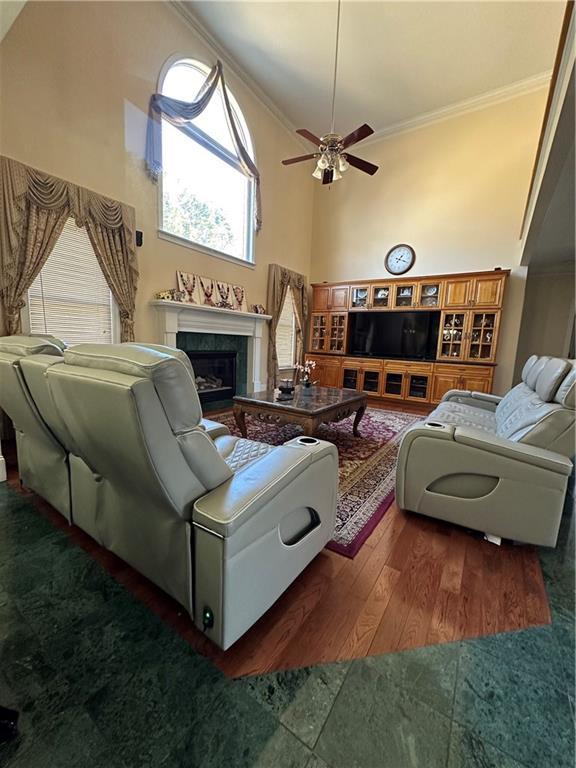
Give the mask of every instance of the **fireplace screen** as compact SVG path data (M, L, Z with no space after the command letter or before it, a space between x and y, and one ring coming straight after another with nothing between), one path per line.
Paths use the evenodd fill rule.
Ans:
M236 352L226 352L216 351L212 352L198 351L187 351L186 353L190 359L195 373L196 386L201 402L210 402L229 399L236 393Z

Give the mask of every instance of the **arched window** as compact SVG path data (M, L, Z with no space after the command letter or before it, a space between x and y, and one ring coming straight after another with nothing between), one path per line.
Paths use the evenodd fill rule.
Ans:
M244 174L235 152L219 85L207 107L192 123L177 128L162 119L162 156L163 160L161 229L166 233L189 242L218 255L222 254L249 262L253 261L254 182ZM205 65L189 59L182 59L173 64L165 75L162 85L162 94L183 101L191 101L195 99L209 71ZM248 152L253 156L253 149L245 120L233 96L228 92L237 128Z

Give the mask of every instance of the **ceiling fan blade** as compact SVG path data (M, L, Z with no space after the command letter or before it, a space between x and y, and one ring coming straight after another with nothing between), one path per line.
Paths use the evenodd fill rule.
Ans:
M312 133L306 129L297 129L296 133L304 137L317 146L320 146L322 140L316 136Z
M324 185L331 184L333 180L333 170L331 169L326 169L323 171L322 184Z
M342 146L344 149L366 138L375 132L373 130L368 124L364 124L358 128L343 139Z
M315 158L317 154L314 153L296 157L295 157L281 161L283 165L288 165L304 161Z
M349 164L366 173L372 176L378 171L378 166L371 163L355 156L350 154L346 153L346 157Z

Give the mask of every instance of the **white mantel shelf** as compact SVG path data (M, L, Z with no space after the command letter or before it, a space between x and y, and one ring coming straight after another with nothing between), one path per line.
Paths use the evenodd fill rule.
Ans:
M272 316L260 314L166 300L153 300L151 304L157 312L160 325L160 332L163 343L176 348L177 332L184 332L227 334L248 337L248 388L257 391L265 388L260 380L262 360L262 345L263 329Z

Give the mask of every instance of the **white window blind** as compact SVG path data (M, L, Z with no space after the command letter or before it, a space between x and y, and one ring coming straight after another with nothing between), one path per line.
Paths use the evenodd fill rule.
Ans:
M293 300L291 289L289 288L285 299L276 332L276 342L279 368L289 368L294 366L295 350L295 320Z
M29 290L28 301L31 334L46 333L59 337L68 344L85 343L112 343L112 297L85 229L77 227L73 219L68 219L53 251Z

